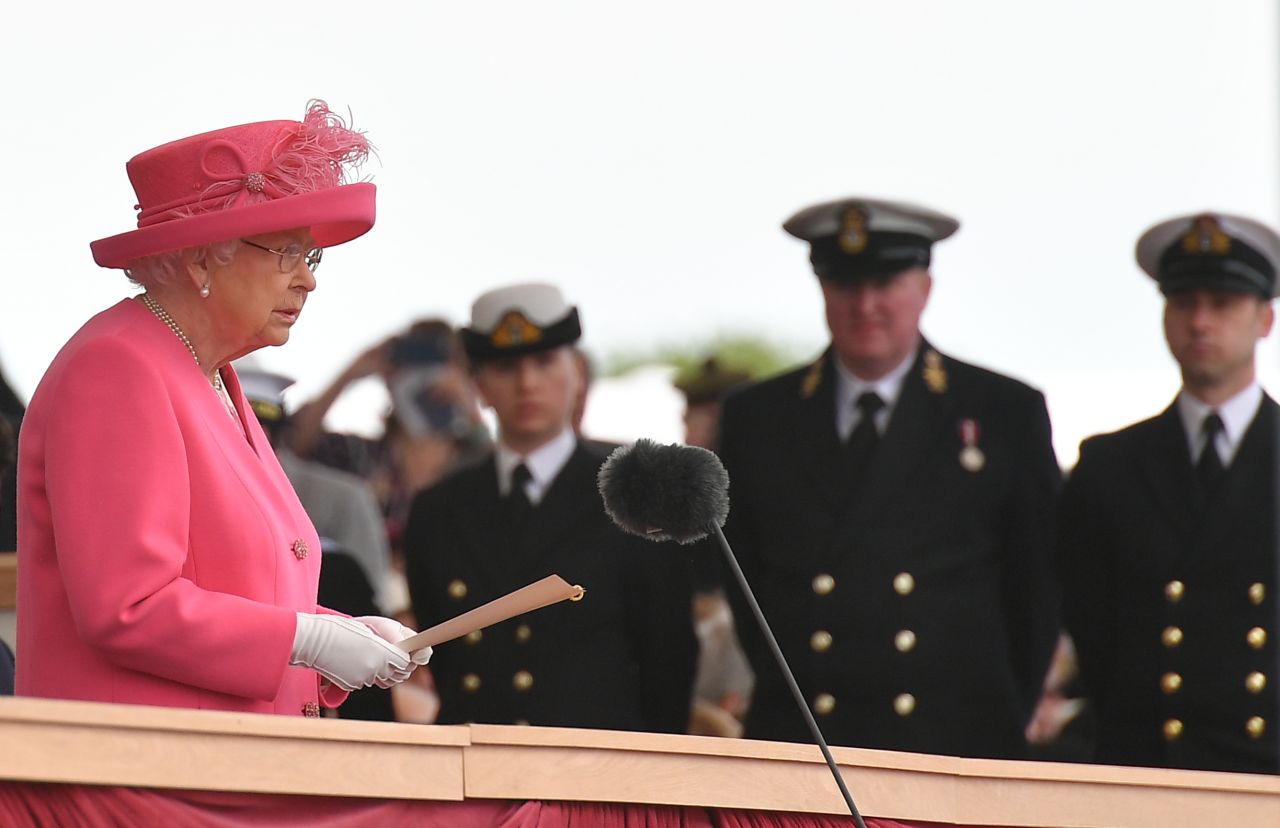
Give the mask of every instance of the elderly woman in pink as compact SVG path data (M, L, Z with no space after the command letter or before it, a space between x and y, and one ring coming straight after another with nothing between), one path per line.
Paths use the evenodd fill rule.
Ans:
M414 632L385 617L348 618L316 606L321 543L241 392L231 361L261 347L283 345L303 312L323 250L365 234L375 219L375 187L345 180L370 150L365 138L315 100L302 121L257 122L174 141L138 155L126 167L138 199L138 229L92 243L97 264L120 269L145 290L92 317L54 359L30 402L19 448L18 695L314 716L359 687L400 683L431 655L429 649L407 654L394 644Z

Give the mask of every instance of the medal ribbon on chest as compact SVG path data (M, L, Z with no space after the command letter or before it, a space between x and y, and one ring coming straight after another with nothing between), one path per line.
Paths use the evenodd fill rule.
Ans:
M959 422L959 433L963 444L959 456L960 465L966 470L973 473L979 472L985 465L985 454L978 444L980 437L980 427L976 420L968 417Z

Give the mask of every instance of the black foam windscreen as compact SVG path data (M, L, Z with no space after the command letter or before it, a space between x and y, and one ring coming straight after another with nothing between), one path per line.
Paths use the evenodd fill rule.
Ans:
M675 540L682 544L692 543L708 535L712 529L723 525L729 513L728 475L721 461L713 452L697 447L674 444L663 445L647 439L640 439L633 446L616 448L599 470L598 484L608 516L623 530L655 541Z

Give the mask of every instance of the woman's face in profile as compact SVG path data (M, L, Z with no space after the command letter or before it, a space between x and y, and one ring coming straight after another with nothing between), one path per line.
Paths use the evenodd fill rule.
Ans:
M308 227L295 230L247 237L248 241L270 250L264 250L242 243L229 265L211 267L207 272L209 295L203 302L216 335L223 341L235 344L241 354L269 345L281 345L288 341L292 327L299 319L308 295L316 286L316 279L307 266L305 255L297 256L290 271L282 271L280 251L308 251L315 245Z

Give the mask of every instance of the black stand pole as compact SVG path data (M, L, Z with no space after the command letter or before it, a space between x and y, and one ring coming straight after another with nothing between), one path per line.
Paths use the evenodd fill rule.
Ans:
M858 828L867 828L855 804L816 721L770 628L724 534L718 525L711 525L738 584L748 603L771 651L781 670L793 696L816 742L820 749Z

